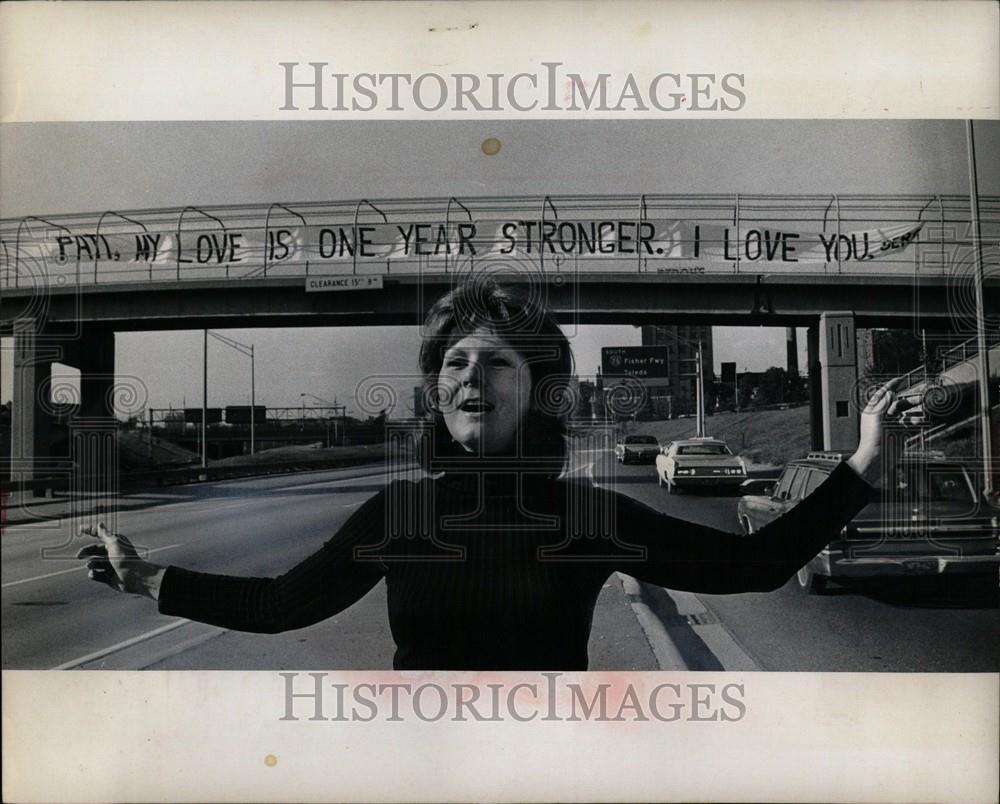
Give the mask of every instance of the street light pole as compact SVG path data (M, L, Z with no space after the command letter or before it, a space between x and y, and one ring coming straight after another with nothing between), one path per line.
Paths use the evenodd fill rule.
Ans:
M255 450L255 362L254 345L247 345L228 337L212 331L206 330L206 341L209 334L217 340L251 358L251 395L250 418L250 454L254 454Z
M255 452L255 367L254 346L252 343L250 347L251 371L251 399L250 422L250 453L252 456Z
M973 120L966 120L966 126L970 197L970 212L975 258L976 274L974 283L976 308L976 336L979 359L976 363L978 370L978 382L979 390L981 442L984 477L983 492L990 497L993 491L992 468L992 453L991 412L989 396L989 376L988 353L986 339L986 320L983 291L984 275L982 240L979 213L979 202L973 128Z

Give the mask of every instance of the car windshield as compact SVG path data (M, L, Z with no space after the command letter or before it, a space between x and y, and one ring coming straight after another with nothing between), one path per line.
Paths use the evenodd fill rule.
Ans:
M729 455L731 453L725 445L719 444L695 444L693 445L682 445L677 448L677 454L682 455Z
M968 502L973 499L964 471L958 467L944 467L931 464L917 465L908 465L904 464L896 468L891 489L908 497L926 501L949 502L947 501Z
M655 437L651 436L640 436L631 436L627 438L625 443L632 444L638 444L657 445L658 443Z

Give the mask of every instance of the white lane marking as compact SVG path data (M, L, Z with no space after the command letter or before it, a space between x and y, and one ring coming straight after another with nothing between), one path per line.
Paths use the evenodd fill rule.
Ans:
M3 583L0 588L6 588L71 573L74 572L87 569L86 565L82 565L63 570L58 571L14 581ZM175 544L144 551L146 555L175 548L183 545ZM83 561L83 559L78 560Z
M279 491L296 490L301 490L309 488L314 488L318 486L332 486L337 484L357 482L359 480L363 480L381 478L385 479L388 473L384 472L379 472L362 475L359 475L346 478L327 479L280 487ZM401 473L393 473L393 477Z
M141 664L126 669L143 670L148 669L173 657L193 649L228 632L226 629L213 628L207 632L194 636L175 645L158 652L147 653Z
M342 507L355 507L361 505L365 501L357 501L357 502L342 504L341 508Z
M574 466L565 472L564 476L566 479L575 478L584 478L593 480L593 472L595 464L592 461Z
M176 629L191 622L185 618L131 638L51 668L53 670L63 670L70 669L94 660Z
M47 519L36 522L17 523L4 526L2 533L6 538L15 535L18 530L42 527L55 530L60 528L62 520L68 517L59 517L61 518Z

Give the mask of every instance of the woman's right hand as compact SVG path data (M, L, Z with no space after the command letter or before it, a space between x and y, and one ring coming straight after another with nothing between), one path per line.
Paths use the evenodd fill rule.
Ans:
M106 584L117 591L142 595L158 600L160 581L166 569L142 559L133 545L125 536L110 532L102 522L96 528L84 527L79 530L80 535L96 537L101 543L86 546L78 552L77 558L86 559L90 579Z
M847 462L857 474L873 485L880 485L884 468L881 457L884 423L886 419L896 416L915 404L911 401L897 397L896 390L901 384L904 378L896 377L878 388L869 400L860 417L859 446Z

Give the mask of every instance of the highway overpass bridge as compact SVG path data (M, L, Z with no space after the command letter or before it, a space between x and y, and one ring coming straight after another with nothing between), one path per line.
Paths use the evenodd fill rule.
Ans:
M809 327L810 376L822 378L813 384L813 439L816 447L852 449L857 436L857 415L852 396L858 374L856 327L921 328L956 343L974 333L976 266L969 199L951 196L782 196L645 194L634 196L565 196L360 200L328 203L292 203L29 216L0 223L0 333L14 336L13 465L29 475L48 459L49 380L52 361L81 369L80 439L78 460L111 461L108 419L114 415L114 333L122 331L241 327L418 325L429 305L456 282L471 276L492 275L544 300L564 325L690 323ZM986 311L1000 311L1000 196L979 200L987 278L983 288Z

